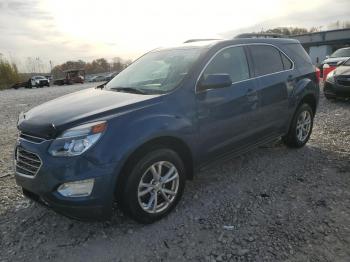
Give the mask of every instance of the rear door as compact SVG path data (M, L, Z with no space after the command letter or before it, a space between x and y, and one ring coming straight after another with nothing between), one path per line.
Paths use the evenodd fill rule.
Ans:
M250 45L249 48L250 59L252 60L254 76L257 79L259 103L258 118L259 133L262 137L274 135L274 134L279 135L282 131L288 118L288 91L295 81L294 80L295 77L293 68L294 66L293 62L281 51L275 46L264 44L258 44L254 45Z
M200 81L210 74L229 74L233 82L230 87L200 91L196 93L197 106L197 110L200 132L200 137L199 137L201 149L204 159L215 157L253 142L252 138L257 128L255 121L258 101L256 80L251 78L251 75L245 49L242 45L225 48L216 54L205 68L201 76Z

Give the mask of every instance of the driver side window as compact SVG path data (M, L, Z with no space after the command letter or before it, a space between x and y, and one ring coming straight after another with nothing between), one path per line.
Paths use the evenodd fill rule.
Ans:
M218 53L207 66L203 74L204 79L207 75L212 74L229 74L231 78L233 83L249 79L250 75L249 74L249 68L245 53L243 47L239 46L237 47L231 47L223 50Z

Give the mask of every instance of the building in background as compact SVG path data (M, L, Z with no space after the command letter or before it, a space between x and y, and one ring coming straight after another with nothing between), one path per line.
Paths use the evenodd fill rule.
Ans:
M299 40L305 49L309 54L314 64L319 65L326 57L330 55L335 51L340 48L346 47L350 47L350 28L345 29L341 29L319 32L309 33L298 35L292 36L290 37Z

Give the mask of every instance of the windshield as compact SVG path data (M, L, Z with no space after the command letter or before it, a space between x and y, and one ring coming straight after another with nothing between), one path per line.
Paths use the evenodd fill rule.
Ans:
M200 49L194 49L176 49L151 52L143 56L137 60L115 77L106 85L106 89L111 90L123 90L127 92L133 89L137 90L141 93L146 94L156 94L169 92L175 88L184 78L192 67L194 63L198 58L200 54Z
M350 66L350 59L349 59L344 63L343 62L342 66Z
M350 48L342 48L344 49L339 49L333 53L330 57L334 58L343 57L350 57Z

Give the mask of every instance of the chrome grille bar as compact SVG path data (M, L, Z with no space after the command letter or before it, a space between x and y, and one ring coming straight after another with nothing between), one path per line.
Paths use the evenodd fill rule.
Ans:
M34 177L38 172L42 164L42 162L39 156L34 153L28 151L24 149L20 146L18 146L16 150L15 163L16 169L16 173L26 176L30 177Z

